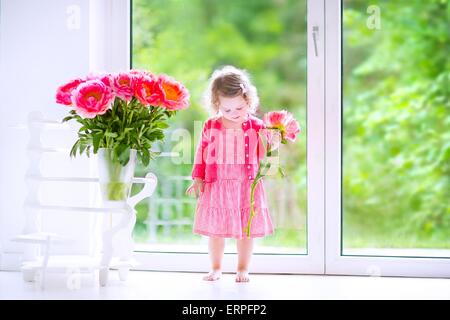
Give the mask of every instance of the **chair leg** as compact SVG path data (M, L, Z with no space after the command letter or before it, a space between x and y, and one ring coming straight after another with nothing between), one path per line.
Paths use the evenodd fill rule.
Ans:
M45 247L45 251L44 258L41 270L40 269L41 274L40 279L40 286L41 290L44 290L45 288L46 279L48 263L49 259L50 252L50 248L51 240L50 236L47 236Z

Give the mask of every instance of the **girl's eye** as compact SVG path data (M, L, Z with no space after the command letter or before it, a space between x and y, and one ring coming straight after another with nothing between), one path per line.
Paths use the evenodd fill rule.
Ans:
M236 110L242 110L243 108L242 106L241 108L237 108Z
M225 112L229 113L231 110L232 109L229 109L225 110Z

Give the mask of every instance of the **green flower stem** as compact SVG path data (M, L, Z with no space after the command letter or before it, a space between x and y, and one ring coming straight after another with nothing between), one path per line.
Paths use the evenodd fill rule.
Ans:
M271 166L270 162L265 163L265 161L263 164L259 163L257 174L255 178L252 183L250 193L250 214L247 225L244 229L245 232L247 236L247 238L249 238L251 233L251 225L254 217L256 213L255 211L254 204L254 195L256 188L256 187L259 182L266 174L269 170L270 170ZM271 150L271 146L268 144L265 148L266 152L265 153L265 158L272 156L273 151ZM264 146L264 142L262 145Z
M117 161L112 160L112 149L110 152L107 156L107 163L109 174L110 181L106 185L106 195L108 200L116 201L117 200L123 200L127 198L129 186L128 184L120 181L120 175L124 167Z
M247 238L251 237L250 236L251 228L252 221L255 215L254 202L254 194L256 189L257 183L258 185L259 180L261 180L263 176L261 174L261 166L259 166L257 174L251 185L250 198L250 214L248 222L246 229L245 227Z

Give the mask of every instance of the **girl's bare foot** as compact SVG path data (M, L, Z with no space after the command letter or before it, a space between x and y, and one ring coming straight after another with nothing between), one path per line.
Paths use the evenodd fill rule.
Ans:
M211 270L208 274L203 277L203 280L208 281L215 281L220 279L221 275L222 275L221 270Z
M248 271L244 270L239 270L241 271L237 271L236 276L236 282L249 282L249 275Z

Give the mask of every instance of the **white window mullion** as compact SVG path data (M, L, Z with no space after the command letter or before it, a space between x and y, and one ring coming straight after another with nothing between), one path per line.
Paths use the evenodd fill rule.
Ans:
M115 72L128 70L130 63L130 21L131 17L130 12L131 8L131 4L129 0L90 0L89 5L89 63L91 72Z
M326 273L334 273L336 261L340 255L341 231L341 221L340 217L341 207L341 137L341 81L340 77L341 73L341 33L340 26L341 22L340 15L341 5L340 0L334 1L333 0L326 3L325 22L326 20L325 55L325 81L326 85L325 98L326 109L325 120L325 152L326 156L325 165L326 178L325 189L325 221L326 253L325 266Z
M308 34L307 69L307 127L308 131L307 142L307 161L308 213L307 217L308 233L308 255L311 260L311 269L318 273L324 273L324 212L325 208L324 201L325 197L324 192L325 161L324 154L325 145L324 136L324 116L325 112L324 89L324 33L325 29L324 18L324 1L308 1L308 14L307 19L308 23L307 30Z

